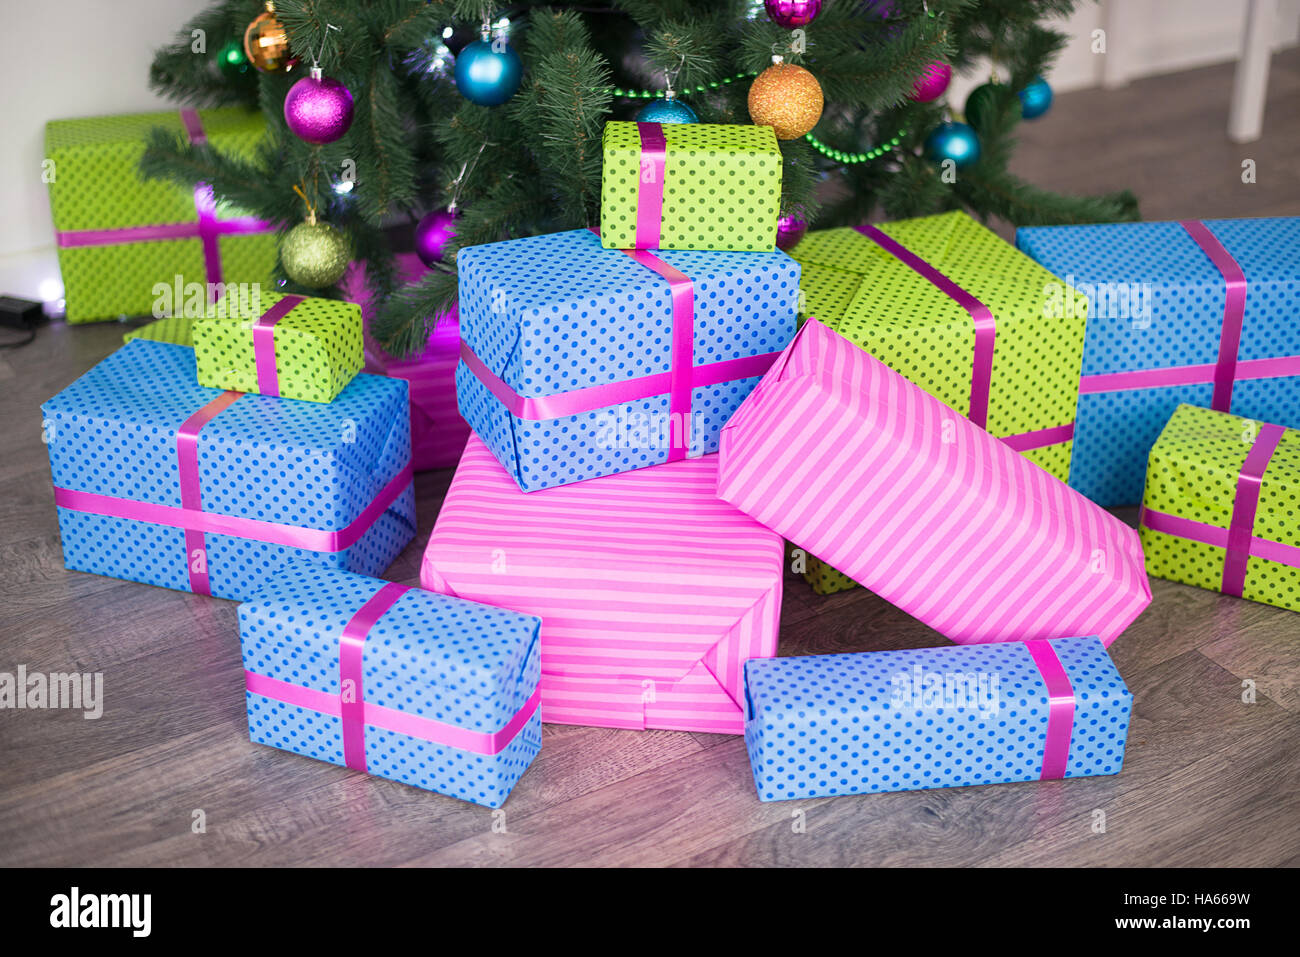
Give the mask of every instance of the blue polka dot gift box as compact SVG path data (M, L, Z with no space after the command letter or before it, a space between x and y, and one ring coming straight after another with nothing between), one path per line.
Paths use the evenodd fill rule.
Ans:
M1115 224L1020 228L1017 246L1090 298L1070 484L1101 505L1133 505L1141 500L1148 453L1176 407L1185 403L1291 427L1300 424L1300 225L1299 217Z
M607 248L726 250L770 252L775 249L782 183L782 157L774 131L770 126L610 121L604 127L601 208L602 241Z
M325 565L371 575L381 573L415 534L415 515L406 383L385 377L359 375L329 404L281 399L198 386L193 348L139 338L123 346L42 406L65 564L71 569L231 599L244 599L258 592L288 559L305 556Z
M539 618L301 561L283 566L262 592L238 607L250 740L493 808L500 806L541 749Z
M754 252L604 249L595 230L574 230L465 248L458 255L461 347L456 379L460 413L525 492L716 452L719 431L795 333L800 267L782 251Z
M768 801L1117 774L1122 766L1133 699L1098 637L1079 637L952 647L750 660L746 665L746 744L759 799Z

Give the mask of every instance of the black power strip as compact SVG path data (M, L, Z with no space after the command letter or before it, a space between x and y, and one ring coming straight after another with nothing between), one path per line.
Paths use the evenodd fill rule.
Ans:
M34 329L44 318L42 303L10 296L0 296L0 326L25 330Z

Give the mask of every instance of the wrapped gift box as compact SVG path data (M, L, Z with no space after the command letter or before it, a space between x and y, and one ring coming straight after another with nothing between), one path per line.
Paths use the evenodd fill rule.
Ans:
M1149 574L1300 612L1300 449L1300 431L1183 404L1176 409L1150 452L1139 530Z
M700 455L717 450L717 432L795 333L799 266L783 253L605 250L593 231L577 230L465 248L458 254L461 360L456 374L460 412L525 492Z
M412 458L415 472L453 467L459 459L470 431L457 406L455 375L459 358L460 336L458 311L455 307L447 314L439 317L423 352L411 358L399 359L386 352L368 332L372 311L363 266L355 263L345 280L344 288L346 297L361 306L364 325L365 371L404 379L409 383L412 438ZM397 258L402 280L410 282L429 272L415 254L399 254Z
M192 327L194 322L193 318L181 315L168 317L154 321L130 330L123 335L123 343L138 339L142 339L193 347Z
M215 390L196 384L194 351L179 345L137 339L111 355L42 406L65 561L68 568L227 598L244 599L260 590L283 562L297 555L366 575L381 573L415 534L415 518L405 383L382 377L359 375L333 403L321 404Z
M1107 646L1152 599L1136 532L825 325L811 318L722 431L717 495L959 644L1098 634Z
M997 644L752 660L746 664L746 743L758 796L764 801L1116 774L1122 768L1133 697L1096 636Z
M137 170L151 129L161 127L210 145L218 152L252 159L266 130L262 114L238 108L172 111L56 121L47 124L45 144L50 202L55 229L68 321L74 323L182 311L171 291L179 286L187 302L193 287L201 287L198 299L211 301L209 283L271 283L279 248L274 226L217 203L211 190L202 183L188 190L168 181L144 181Z
M541 748L538 618L304 562L291 562L268 580L265 590L238 607L250 740L493 808L500 807Z
M675 249L768 252L774 251L782 188L782 156L772 127L749 125L669 124L609 121L604 128L601 210L602 242L607 249Z
M200 385L323 403L333 401L361 369L363 362L361 309L355 303L261 291L256 288L234 288L208 310L208 315L192 324L192 336Z
M967 415L1059 479L1068 478L1087 299L963 212L950 213L882 224L811 232L790 253L803 267L804 314L814 316L955 409ZM820 594L851 588L853 580L813 557L804 576Z
M425 588L542 617L542 721L636 729L656 728L739 734L742 730L742 669L745 659L775 654L782 585L781 538L715 497L716 454L530 494L523 493L477 437L471 435L425 551L420 580Z
M1017 233L1017 246L1090 297L1071 485L1093 500L1107 506L1136 504L1141 498L1148 452L1176 407L1183 402L1289 426L1300 426L1300 325L1297 321L1295 286L1300 280L1300 217L1285 218L1114 224L1024 228Z

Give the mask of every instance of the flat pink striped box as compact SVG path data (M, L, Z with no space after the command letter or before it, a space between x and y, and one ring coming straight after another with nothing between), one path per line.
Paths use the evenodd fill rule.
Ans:
M636 729L668 729L743 734L744 661L775 655L782 590L783 545L780 536L715 497L718 455L712 454L525 494L476 435L470 437L424 554L420 581L425 589L541 616L542 721Z
M721 432L718 495L957 643L1056 638L1095 633L1107 646L1150 603L1151 595L1136 532L843 337L811 318Z

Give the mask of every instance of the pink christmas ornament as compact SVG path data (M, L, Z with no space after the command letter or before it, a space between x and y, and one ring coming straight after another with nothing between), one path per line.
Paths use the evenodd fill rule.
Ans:
M952 74L951 66L942 62L935 62L930 64L914 82L913 91L908 98L916 102L930 102L936 99L945 92L950 82Z

